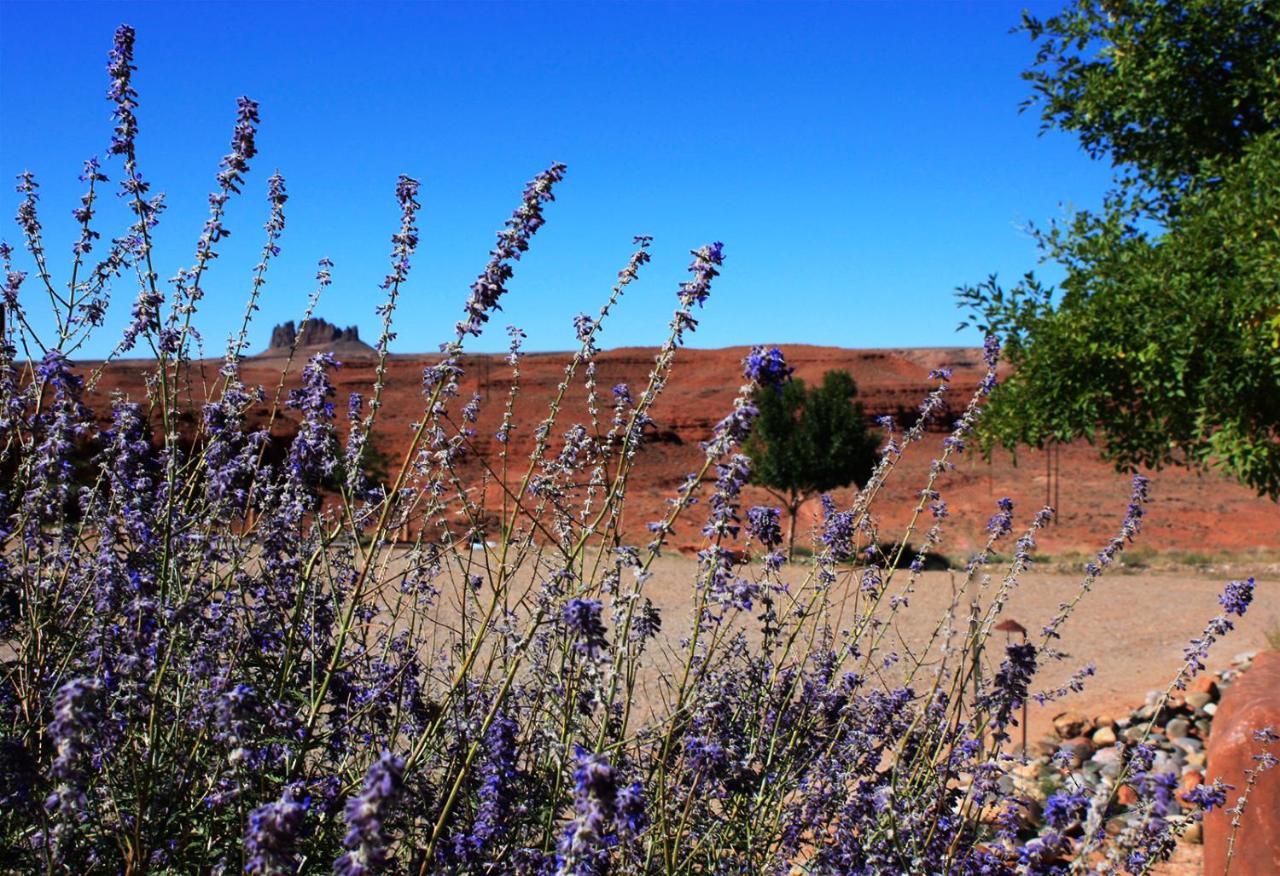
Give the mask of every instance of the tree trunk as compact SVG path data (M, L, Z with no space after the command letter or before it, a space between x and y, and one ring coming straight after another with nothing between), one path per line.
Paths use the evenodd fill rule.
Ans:
M787 540L787 560L790 562L793 557L798 511L804 501L798 500L793 493L787 509L789 516L789 522Z

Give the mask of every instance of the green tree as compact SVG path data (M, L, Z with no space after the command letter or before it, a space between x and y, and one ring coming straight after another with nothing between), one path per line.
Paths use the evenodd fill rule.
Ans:
M794 546L797 513L806 501L824 492L852 484L862 487L877 460L878 435L867 428L861 403L855 401L857 387L849 372L841 370L826 371L821 384L809 389L801 379L791 379L778 391L762 388L753 399L759 411L746 450L752 461L752 482L767 489L788 513L788 555Z
M1010 290L994 279L957 291L973 325L1002 337L1014 373L994 393L980 434L987 448L998 443L1010 448L1081 437L1096 443L1119 468L1173 464L1219 468L1262 494L1280 498L1280 129L1280 3L1236 0L1079 2L1045 22L1026 16L1022 28L1039 45L1035 64L1027 73L1044 126L1074 132L1093 157L1109 157L1116 168L1115 185L1098 211L1080 211L1066 222L1035 231L1045 259L1059 264L1065 278L1057 290L1043 285L1031 273Z

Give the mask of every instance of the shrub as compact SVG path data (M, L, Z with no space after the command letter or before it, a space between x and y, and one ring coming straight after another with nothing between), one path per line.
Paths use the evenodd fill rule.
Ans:
M339 363L321 353L302 368L301 387L274 394L241 381L247 327L286 221L284 179L268 181L270 211L260 262L239 336L231 339L216 381L196 412L184 404L195 364L190 317L254 152L258 108L242 98L193 265L165 291L151 262L151 231L161 214L137 166L132 30L121 26L110 54L121 194L133 207L134 224L99 253L92 207L108 180L96 161L86 165L82 231L66 288L55 285L42 247L34 179L21 177L20 222L39 292L53 302L56 336L40 337L26 317L28 279L5 248L4 302L10 317L0 354L0 848L13 872L812 873L1057 871L1098 851L1140 871L1199 813L1169 812L1146 751L1133 746L1121 772L1100 796L1057 800L1049 828L1034 829L1000 782L1017 760L1005 744L1069 611L1140 529L1147 487L1140 477L1119 533L1088 566L1077 597L1029 641L1002 649L988 640L1049 510L1030 519L1002 572L989 561L1013 532L1013 505L1002 500L990 522L987 545L964 568L985 601L941 617L925 657L904 659L885 638L941 539L948 514L937 489L994 383L997 349L987 346L987 378L952 430L921 492L916 513L931 522L897 540L879 538L870 504L944 404L950 375L936 373L917 425L892 439L851 508L824 499L824 526L811 555L793 568L778 553L782 541L777 508L743 510L750 463L739 451L757 415L753 394L786 369L758 369L756 351L737 399L705 443L701 466L674 495L650 542L629 544L622 528L627 483L639 462L643 430L724 259L717 242L696 250L647 384L601 400L594 381L595 341L616 302L649 259L641 238L599 315L576 320L580 342L525 460L500 441L508 495L496 520L477 503L458 466L474 453L475 402L458 398L465 342L482 332L542 220L564 167L534 177L473 286L455 333L423 373L423 411L407 451L382 477L367 476L370 439L381 409L392 320L417 247L417 181L396 183L402 221L392 238L379 359L367 404L348 399L348 428L340 430L331 373ZM102 320L113 279L140 278L130 323L114 355L140 347L155 356L146 400L111 401L111 425L99 429L86 406L103 365L84 373L67 358ZM682 641L663 634L645 585L677 521L704 495L709 508ZM1224 611L1190 647L1174 687L1202 669L1201 660L1246 607L1253 581L1230 584ZM1109 840L1101 829L1128 779L1145 791L1136 811L1142 829ZM589 415L579 424L562 424L564 391L583 379L589 390ZM297 436L271 454L270 425L286 404L301 416ZM255 405L267 405L262 429L245 426ZM392 539L409 519L417 537L407 546ZM92 446L88 480L72 460ZM317 292L329 284L329 263L317 270ZM472 549L487 529L493 549Z
M785 380L780 392L769 388L755 393L753 401L759 412L745 450L753 461L752 482L764 486L788 514L787 545L789 555L794 549L797 513L804 503L823 493L852 484L864 485L875 467L879 437L867 429L861 403L856 402L857 386L847 371L835 370L824 373L821 384L808 389L800 378ZM769 365L772 360L761 358L761 365Z

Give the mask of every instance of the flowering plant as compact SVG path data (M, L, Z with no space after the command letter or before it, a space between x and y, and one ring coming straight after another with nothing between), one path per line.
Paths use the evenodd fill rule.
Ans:
M69 282L56 284L42 243L36 180L21 175L18 221L36 275L32 281L3 246L5 326L0 366L0 859L12 871L443 873L1047 873L1107 865L1142 873L1199 814L1170 811L1141 739L1103 793L1064 792L1047 801L1043 829L1005 780L1020 760L1005 742L1070 610L1141 528L1147 483L1139 477L1119 533L1089 566L1078 595L1029 642L998 649L988 639L1052 512L1044 508L1024 526L1007 569L996 571L994 550L1016 527L1012 503L998 503L985 544L963 569L984 600L963 606L958 593L921 654L896 654L885 637L922 577L925 553L940 543L949 516L937 482L963 448L995 380L998 347L986 345L986 374L933 463L914 512L930 522L918 552L879 533L872 503L945 403L951 374L939 370L914 426L891 434L872 476L848 508L828 499L811 561L785 555L778 509L742 506L751 462L741 451L758 413L751 398L790 377L780 350L757 348L746 359L742 386L645 544L630 544L622 524L628 481L642 458L645 428L726 256L720 242L697 248L645 386L596 388L597 337L614 306L649 260L650 239L640 237L600 313L575 320L579 340L525 460L511 450L523 333L511 331L512 390L498 435L503 512L492 520L460 472L476 454L477 399L460 399L465 343L486 329L566 170L556 163L530 181L466 300L456 331L422 375L424 400L406 452L383 481L366 472L382 405L395 310L419 243L417 180L402 177L369 401L352 394L345 427L335 415L334 356L311 356L291 394L247 386L240 375L248 328L285 226L285 179L269 179L266 233L243 322L195 411L194 434L179 427L192 408L194 314L220 240L226 203L240 192L256 153L257 104L243 97L193 260L165 289L152 264L152 234L164 206L138 171L133 29L119 27L109 61L114 140L133 223L102 252L91 220L107 171L89 160ZM86 372L68 358L103 321L114 280L137 277L130 322L111 358L140 346L155 359L145 399L114 397L105 429L87 407L106 363ZM645 587L676 526L704 496L706 510L685 636L667 634ZM1205 650L1249 604L1253 581L1229 584L1221 615L1189 649L1177 686L1200 670ZM1102 828L1122 781L1151 789L1136 806L1143 829L1112 838ZM49 294L56 330L42 335L28 319L28 283ZM589 402L584 422L564 424L565 393L581 379ZM283 453L272 455L271 428L287 407L300 422ZM317 268L316 297L331 283L327 259ZM1220 788L1199 794L1198 807L1221 802Z

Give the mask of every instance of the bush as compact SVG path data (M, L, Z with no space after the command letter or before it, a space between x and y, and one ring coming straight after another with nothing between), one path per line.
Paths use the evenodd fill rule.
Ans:
M135 224L98 253L91 212L106 175L91 161L70 285L54 287L41 243L33 178L23 175L19 218L40 288L56 308L57 337L38 337L26 318L25 277L5 247L8 326L0 354L0 451L7 476L0 497L0 830L4 869L21 872L662 873L1048 872L1102 850L1136 870L1160 856L1199 813L1169 812L1139 744L1106 794L1055 800L1054 818L1038 829L1024 818L1032 804L1005 793L1009 730L1071 606L1029 642L1001 648L988 640L1006 597L1026 568L1047 509L1030 520L1002 573L988 561L1013 530L1013 505L1003 500L964 576L987 586L984 606L952 605L920 661L901 660L884 642L948 520L935 483L958 454L994 381L996 349L988 348L988 377L944 444L915 510L931 523L927 533L880 540L869 505L945 400L949 375L940 372L918 423L889 443L852 508L826 501L822 533L807 562L784 566L778 509L740 507L751 464L739 451L756 415L752 394L786 375L757 365L780 355L757 349L736 402L704 445L705 457L642 547L623 537L625 494L649 416L724 258L719 243L697 249L646 387L618 389L600 414L593 369L598 328L649 258L642 238L598 317L577 319L581 345L565 369L561 390L583 378L592 398L587 422L564 427L558 398L537 428L527 462L503 449L511 493L494 521L455 472L471 452L475 404L457 399L464 343L484 330L565 169L557 164L533 179L475 283L455 335L423 374L424 408L407 453L371 479L366 451L381 407L393 314L417 245L417 182L401 176L377 372L367 405L352 399L345 438L335 422L332 356L311 357L293 394L276 391L263 428L247 428L247 413L271 394L242 384L239 365L250 317L284 225L284 179L271 177L266 241L244 321L187 438L181 434L194 312L230 198L237 194L255 151L256 104L244 98L193 266L164 294L151 263L150 232L160 215L137 168L132 29L118 29L110 67L123 193ZM156 358L146 401L115 397L108 428L99 429L85 406L104 366L83 373L67 357L102 320L113 278L136 274L141 282L118 354L140 345ZM665 637L644 586L674 527L703 494L708 508L685 641ZM1216 619L1190 648L1175 687L1197 672L1206 649L1246 607L1253 582L1232 582ZM1147 488L1139 478L1120 532L1087 568L1077 601L1139 530ZM1145 791L1135 810L1143 829L1109 840L1101 830L1126 779ZM269 456L269 431L283 404L302 420L281 457ZM87 482L71 462L84 441L97 447ZM391 538L411 519L418 535L406 546ZM488 530L496 546L473 550L476 534ZM763 549L766 562L751 565L742 547ZM329 264L320 264L317 289L329 285ZM847 603L847 628L829 625Z
M879 437L867 429L861 403L855 401L857 388L850 374L842 369L825 372L821 384L808 389L800 378L786 380L780 391L769 388L756 392L752 399L759 412L745 450L753 461L751 481L766 488L787 514L787 555L794 551L797 512L807 501L833 489L855 484L861 489L875 468Z

